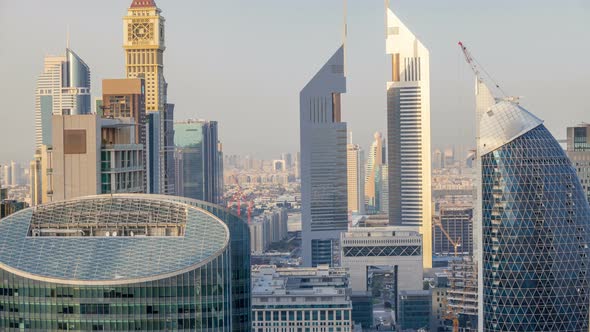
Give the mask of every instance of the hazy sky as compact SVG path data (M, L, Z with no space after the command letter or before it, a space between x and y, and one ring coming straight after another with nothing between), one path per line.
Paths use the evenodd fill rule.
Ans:
M156 0L166 19L165 76L169 84L169 102L176 103L176 119L201 118L219 121L225 154L250 153L260 157L272 158L285 151L297 151L299 147L299 91L337 48L341 42L342 18L342 0ZM429 49L431 57L431 102L433 147L450 144L473 145L473 77L457 45L457 40L463 40L477 58L509 94L523 96L522 105L543 119L546 125L558 138L565 136L565 126L590 120L590 0L495 0L391 0L392 7ZM36 79L42 70L44 54L64 54L67 25L71 32L71 47L91 66L93 98L100 96L101 78L123 78L122 19L131 0L82 1L78 0L0 0L0 161L13 159L23 161L32 158L34 137L34 94ZM347 57L348 92L343 99L343 117L353 132L355 142L367 147L375 130L386 131L385 91L384 18L383 0L348 0L349 34Z

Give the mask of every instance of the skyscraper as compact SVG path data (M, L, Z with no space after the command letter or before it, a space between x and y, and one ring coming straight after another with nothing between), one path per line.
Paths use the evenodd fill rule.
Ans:
M348 225L347 174L347 126L341 119L341 100L340 95L346 91L346 80L344 72L344 45L342 45L300 92L300 128L302 219L302 253L305 266L316 266L320 264L333 264L337 261L339 233L346 230Z
M432 267L431 216L430 105L429 68L429 51L390 9L386 7L387 13L387 31L386 50L391 59L391 80L387 84L388 165L389 177L389 222L394 225L416 226L423 237L423 255L425 268Z
M173 122L174 106L167 103L167 84L163 75L164 65L163 57L165 49L164 19L154 0L133 0L124 19L124 43L126 70L126 77L131 78L143 78L145 82L145 109L148 114L147 121L148 128L147 132L148 178L148 190L153 193L173 194L175 178L174 173L174 145Z
M579 178L589 200L590 200L590 124L584 124L586 123L573 127L567 127L567 154L577 172Z
M177 178L176 183L177 195L209 202L211 203L220 204L223 198L223 179L222 154L220 143L218 137L218 125L216 121L196 120L188 120L181 122L175 122L174 128L176 147L176 174Z
M590 298L588 260L590 237L590 207L575 170L563 150L539 119L512 100L500 100L482 112L480 123L478 152L480 157L481 176L481 224L480 289L480 331L588 331Z
M87 114L91 112L90 91L91 84L89 67L71 49L67 48L64 56L46 56L43 73L38 78L36 91L35 106L36 148L38 149L43 145L51 146L52 131L51 133L52 122L51 118L53 114L62 115L66 115Z
M348 211L356 213L364 213L364 209L365 203L363 186L364 188L363 169L362 167L363 163L363 152L360 146L351 142L347 146L347 172L348 180L347 178L348 196Z
M385 161L385 150L383 138L381 132L376 132L374 135L374 140L370 146L366 165L365 176L365 200L369 211L374 213L379 211L380 207L380 190L379 168Z

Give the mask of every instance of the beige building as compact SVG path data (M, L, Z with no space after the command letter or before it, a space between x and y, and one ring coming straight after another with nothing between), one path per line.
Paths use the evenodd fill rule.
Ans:
M379 131L374 134L374 140L371 145L368 153L368 157L366 165L364 198L368 207L374 212L379 211L379 195L380 189L379 167L385 163L384 142L382 135Z
M348 209L349 213L364 213L364 207L365 203L363 186L364 187L362 164L363 164L363 152L359 145L351 143L347 145L347 177L348 205Z
M101 150L100 133L100 124L96 114L87 114L83 115L54 115L52 119L52 166L49 170L52 180L52 186L48 193L49 201L60 201L82 196L93 195L100 193L100 154Z
M350 283L352 291L359 292L369 291L367 281L369 269L374 268L393 271L397 292L404 290L421 290L423 281L422 254L422 236L411 227L400 226L396 227L354 227L341 234L341 266L350 270Z

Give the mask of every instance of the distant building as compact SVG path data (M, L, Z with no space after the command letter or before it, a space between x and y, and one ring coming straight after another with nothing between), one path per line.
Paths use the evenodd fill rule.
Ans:
M415 226L423 236L423 259L425 268L432 268L432 238L431 199L430 100L429 51L422 43L391 10L387 7L387 29L386 52L391 60L391 75L387 87L388 168L389 174L389 221L392 225Z
M3 186L8 187L12 185L12 172L10 163L2 166L2 173L3 177L2 182Z
M409 330L417 330L422 329L426 330L430 328L431 324L432 296L430 290L413 290L411 291L400 291L398 299L399 304L397 314L397 323L400 331Z
M380 198L379 194L381 189L380 174L379 174L381 165L385 164L385 147L384 140L380 132L376 132L374 135L374 140L370 146L366 164L365 175L365 192L364 194L368 212L375 213L380 210Z
M433 153L432 161L432 165L433 169L442 169L444 165L443 155L440 149L435 149Z
M346 230L348 225L347 164L347 126L341 117L341 93L346 92L346 79L344 71L344 45L342 45L307 84L300 93L300 126L302 221L302 257L305 266L316 266L320 264L338 265L339 242L339 233Z
M287 170L291 170L293 166L293 161L292 154L290 153L282 153L281 155L281 159L285 161L286 168Z
M8 200L8 189L0 187L0 219L8 216L20 210L27 208L28 204L24 202L20 202L15 200Z
M590 124L581 124L577 126L567 128L567 155L571 161L573 166L576 170L578 176L582 185L582 186L590 202Z
M64 56L47 56L45 59L43 73L38 77L35 100L35 117L36 149L40 149L42 145L52 146L52 115L72 115L89 114L91 111L90 88L91 90L90 70L83 60L75 53L71 49L67 48Z
M288 237L288 214L287 209L282 208L278 208L270 211L266 211L262 214L253 218L249 225L251 244L251 252L255 254L261 254L265 252L272 243L280 242Z
M279 172L283 172L287 170L286 161L284 160L273 160L272 163L273 171Z
M314 268L280 268L270 265L252 266L252 331L263 332L277 331L279 329L286 331L312 330L323 331L352 331L353 327L352 316L352 305L348 283L348 275L345 269L339 268L331 268L326 265L321 265Z
M351 143L347 145L347 172L348 212L363 214L364 213L365 201L363 170L363 152L359 145Z
M181 122L175 122L174 127L176 150L175 156L176 162L176 194L179 196L197 199L217 204L221 203L223 199L223 155L221 149L221 144L218 138L218 124L216 121L196 120L188 120Z
M461 255L466 255L471 256L473 253L473 207L442 205L440 208L439 216L435 216L436 219L433 228L433 252L435 255L448 256L454 256L455 250L451 242L444 232L445 230L454 242L460 244L457 248L457 253Z

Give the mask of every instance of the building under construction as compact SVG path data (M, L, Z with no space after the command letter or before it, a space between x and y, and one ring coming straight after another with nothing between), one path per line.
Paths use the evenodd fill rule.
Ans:
M448 273L448 279L449 287L447 290L447 306L449 315L446 317L455 317L452 319L457 319L458 325L458 332L477 331L478 312L477 271L477 264L469 257L465 257L461 260L455 260L450 263Z

